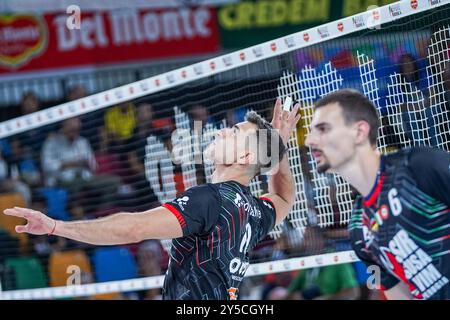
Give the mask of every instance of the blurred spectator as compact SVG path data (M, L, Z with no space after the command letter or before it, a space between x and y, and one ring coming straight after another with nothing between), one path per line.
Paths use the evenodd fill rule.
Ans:
M272 255L270 260L276 260L287 259L289 256L287 251L289 250L288 240L288 234L282 233L278 239L277 238L273 247Z
M38 98L34 92L30 91L25 93L22 97L21 103L20 106L21 115L25 115L30 114L34 112L39 111L39 102Z
M147 139L150 135L157 135L153 126L154 116L152 104L144 103L139 105L136 111L136 121L133 129L132 136L122 143L120 150L120 162L123 163L121 173L122 179L127 188L128 192L127 196L123 195L123 199L127 210L142 210L149 209L155 206L156 198L146 178L144 162L145 162ZM118 149L110 149L110 154Z
M402 92L406 95L405 102L401 107L402 112L401 116L403 124L403 130L406 136L407 140L411 141L414 145L426 145L437 146L439 143L437 135L435 114L441 113L440 109L445 108L441 103L437 103L433 97L428 97L429 93L422 84L420 77L420 70L417 61L412 55L407 53L401 56L399 60L399 71L405 83L402 87Z
M145 153L145 147L147 143L147 139L150 135L155 134L155 130L152 124L153 118L153 108L151 104L144 103L138 106L137 113L137 124L134 131L133 140L133 144L129 147L130 150L127 155L128 159L128 164L131 170L133 175L141 175L145 173L144 165Z
M289 293L288 298L293 299L309 300L314 299L341 300L344 299L357 299L360 294L359 287L354 270L351 264L339 264L313 268L300 271L289 287ZM305 230L305 236L303 246L305 255L312 255L326 252L325 248L327 248L324 232L319 227L307 227Z
M85 87L82 85L75 85L68 90L67 95L66 97L68 101L71 101L83 98L83 97L87 96L87 92Z
M297 251L299 251L299 245L303 238L303 234L301 230L297 228L293 228L291 224L287 221L280 225L282 230L282 234L276 239L271 251L270 260L278 260L291 258L291 257L296 255Z
M285 288L288 288L294 279L297 272L281 272L283 273L268 274L264 276L264 284L261 293L260 299L265 300L277 300L284 299L288 296L288 292ZM283 292L285 296L280 297L281 292ZM280 288L284 288L285 290L280 290Z
M155 119L154 112L152 104L148 103L143 103L138 105L137 112L137 125L134 134L140 138L146 138L152 131L154 127L153 122Z
M41 176L38 163L34 159L31 147L23 144L23 140L16 136L11 139L11 156L10 161L11 165L15 165L17 167L20 179L24 182L33 187L37 187L41 185Z
M389 118L393 116L382 116L380 119L381 124L379 136L381 137L381 145L386 146L387 152L393 152L403 147L404 147L402 140L398 131L394 129L394 126L390 124Z
M87 139L79 135L81 127L81 121L77 118L72 118L63 122L61 130L59 133L49 137L45 142L42 151L42 165L46 179L47 186L60 186L67 189L72 193L76 194L80 191L85 189L94 190L98 197L94 200L97 204L104 205L113 203L121 180L117 176L103 175L94 176L97 165L90 145Z
M139 268L139 275L148 277L152 276L158 276L162 274L161 263L162 252L162 248L159 241L155 240L148 240L140 243L137 253L137 261ZM143 299L148 300L161 300L162 298L160 289L152 289L145 291Z
M122 164L119 158L119 155L109 152L104 143L101 142L98 150L95 154L95 159L97 164L97 168L95 172L98 175L121 175L123 170L122 169Z
M194 141L200 141L203 134L203 129L207 123L213 123L213 119L210 117L209 110L204 106L200 104L194 104L188 108L188 114L191 122L190 126ZM203 163L199 163L196 160L195 166L196 170L197 184L200 185L206 183L205 171ZM195 148L194 150L193 159L202 159L202 155L201 148Z
M245 120L245 116L248 111L248 109L244 107L238 107L240 108L228 109L226 112L226 120L227 126L231 127L232 126L236 124Z
M307 108L301 108L299 111L300 115L301 113L301 117L297 125L297 142L300 148L305 146L305 142L306 136L308 132L308 117L306 113Z
M301 270L296 278L290 285L288 290L290 299L311 300L351 300L358 299L360 294L359 285L356 279L354 270L351 264L341 264L337 265L332 265L303 270Z
M300 252L303 256L307 256L321 254L326 253L327 248L325 236L324 231L326 230L314 225L306 227L304 231L303 239L299 247Z
M15 137L23 149L23 151L29 159L33 159L33 161L38 162L40 149L41 149L42 143L47 137L55 128L55 124L49 125L25 131L25 132ZM41 109L39 100L36 94L32 91L27 91L22 97L20 108L20 114L16 116L21 116L28 115L35 112L39 111Z
M31 191L28 185L21 181L20 180L20 175L18 166L14 162L13 164L9 163L10 158L8 155L10 156L11 148L7 140L1 140L0 157L0 193L4 193L15 192L20 193L23 197L27 205L31 205ZM6 153L6 157L4 156Z
M96 165L90 144L85 138L78 135L81 128L81 123L78 117L63 121L60 133L48 138L44 144L42 152L42 163L44 171L46 175L47 185L52 186L61 183L70 184L77 179L81 179L85 181L92 177L92 173L95 169Z
M403 133L406 135L406 139L410 141L410 143L416 146L421 145L426 145L437 146L439 142L436 129L438 119L435 119L434 114L439 113L438 110L445 108L442 103L438 105L433 106L421 103L411 103L402 104L401 109L402 109L401 116L404 131L399 133L400 137Z
M449 61L446 65L445 69L443 74L444 88L445 91L447 104L449 104L450 102L450 63ZM447 109L450 110L450 108Z
M104 116L104 120L105 126L101 130L102 138L108 142L108 146L112 148L119 148L131 138L133 134L136 127L136 113L135 106L130 102L128 103L123 103L117 106L111 108L106 112Z
M288 293L288 290L284 287L275 287L269 292L266 298L266 300L285 300L286 297Z
M399 72L402 77L404 81L411 84L417 88L421 88L420 77L420 70L417 61L412 54L407 53L402 55L399 59L398 64L399 68Z
M79 116L81 122L84 124L81 129L81 136L86 137L94 147L98 146L99 142L99 137L98 128L102 126L102 123L104 111L103 109L90 112L86 113ZM86 97L88 94L86 89L82 84L78 84L69 88L66 95L66 101L72 101L77 100Z
M204 106L200 104L196 104L191 106L188 108L188 114L192 122L200 122L202 127L203 127L209 122L211 122L210 115L208 109ZM191 127L194 128L194 126Z

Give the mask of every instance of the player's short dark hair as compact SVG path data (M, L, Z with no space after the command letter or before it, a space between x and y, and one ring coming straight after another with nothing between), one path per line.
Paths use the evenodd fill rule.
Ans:
M273 128L271 124L254 111L249 111L246 115L246 121L256 125L257 129L256 132L259 152L265 152L265 155L270 159L270 163L261 163L258 156L257 172L267 171L281 161L287 149L282 140L277 130ZM274 150L272 150L272 139L276 139L278 146L278 150ZM274 153L278 151L277 155Z
M377 138L378 130L380 126L380 121L374 104L365 96L357 90L349 89L342 89L329 94L323 97L323 98L316 102L315 107L317 109L330 104L337 103L340 105L344 119L346 124L351 124L360 121L365 121L370 125L369 138L371 145L375 146Z

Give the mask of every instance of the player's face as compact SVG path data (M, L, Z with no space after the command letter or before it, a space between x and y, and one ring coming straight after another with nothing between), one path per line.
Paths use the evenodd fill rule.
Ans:
M315 111L311 125L310 133L307 137L305 142L311 149L312 154L317 164L317 170L319 173L328 172L338 172L340 167L346 164L355 153L356 140L356 131L354 126L346 124L343 116L341 107L336 102L322 107Z
M230 128L225 128L218 131L214 141L209 145L205 151L205 157L216 164L232 165L233 164L245 164L254 159L253 157L254 153L253 150L256 140L256 125L246 121L237 124Z

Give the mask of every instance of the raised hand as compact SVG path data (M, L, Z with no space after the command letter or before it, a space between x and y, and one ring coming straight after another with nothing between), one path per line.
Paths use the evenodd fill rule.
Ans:
M292 133L295 128L297 123L302 116L298 113L299 108L299 104L297 102L294 107L291 111L287 111L282 109L282 103L281 98L277 98L274 108L273 117L271 124L274 128L279 130L279 135L286 146Z
M53 233L56 225L56 221L42 213L31 209L16 207L13 208L5 209L4 212L5 215L15 216L17 217L24 218L28 221L26 225L19 225L15 227L16 233L28 233L36 235L40 235L49 234Z

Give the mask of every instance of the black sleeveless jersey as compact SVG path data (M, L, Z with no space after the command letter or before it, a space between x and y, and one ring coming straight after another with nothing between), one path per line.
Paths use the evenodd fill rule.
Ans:
M238 290L249 264L248 252L273 229L276 219L274 204L268 198L257 198L252 195L249 188L233 181L214 184L207 184L190 188L179 197L163 206L170 210L177 218L183 230L183 238L173 239L170 255L170 260L163 288L163 299L203 300L214 299L237 299L239 294Z
M450 299L450 165L450 155L444 151L424 147L402 150L394 154L383 156L377 180L370 194L366 197L357 197L349 229L353 248L358 257L369 265L377 265L380 271L381 289L390 289L401 281L407 284L413 297L417 299Z

